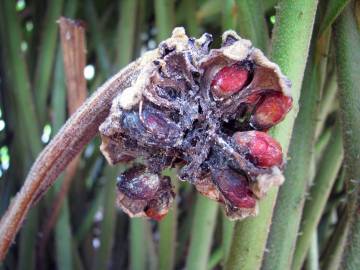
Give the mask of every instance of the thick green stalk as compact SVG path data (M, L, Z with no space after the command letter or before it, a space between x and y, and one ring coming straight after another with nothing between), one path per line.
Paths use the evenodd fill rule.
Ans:
M42 147L40 140L40 136L36 114L31 91L31 85L28 74L27 66L25 60L25 56L21 50L22 34L22 30L15 9L15 2L8 0L4 1L0 1L0 17L2 18L1 33L2 47L4 60L7 64L5 71L10 94L17 113L17 120L19 124L15 132L21 135L16 135L22 143L22 147L17 148L18 152L18 156L22 161L26 170L32 161L40 151ZM19 252L20 256L18 262L18 269L33 269L35 260L35 246L38 221L38 208L31 210L29 217L24 225L20 238L20 248ZM21 172L21 178L25 172Z
M282 145L284 152L286 155L292 133L294 123L298 110L298 103L302 81L306 63L312 31L317 4L317 0L304 0L298 1L293 0L289 1L280 1L277 11L277 18L274 29L272 47L272 59L277 63L292 82L292 94L294 102L294 108L288 115L284 121L275 128L272 133L277 140L279 140ZM268 232L270 227L273 207L277 193L277 189L273 189L268 193L267 197L260 202L260 213L258 217L248 219L235 225L235 230L229 258L226 264L226 269L250 269L252 270L260 268Z
M238 26L240 35L243 37L251 40L255 47L257 47L265 52L267 51L268 47L268 32L265 20L264 12L263 7L261 1L245 0L237 0L238 14Z
M320 27L319 33L320 37L325 31L329 29L332 24L334 23L335 19L339 16L350 0L329 0L327 4L326 9L322 23Z
M90 37L96 52L98 61L99 61L99 66L102 72L107 76L111 76L111 68L110 59L107 51L104 45L103 38L103 32L100 26L99 20L94 5L93 1L89 0L86 0L84 5L85 13L88 19L87 20L89 24L89 28L91 33L91 37ZM121 47L121 44L116 45Z
M208 0L203 3L197 11L196 14L196 18L199 23L203 23L203 21L208 20L214 16L220 14L223 8L223 2L218 0Z
M311 246L310 246L307 258L306 270L319 270L319 254L317 233L315 230L312 235L311 242Z
M70 211L67 198L63 201L63 205L60 211L58 221L55 228L56 245L56 249L57 269L62 270L69 270L73 269L73 255L74 253L72 245L73 245L73 240L71 232L70 219Z
M354 2L351 2L336 22L334 28L337 69L337 73L339 88L339 100L344 142L344 157L345 179L348 189L348 208L350 219L349 235L343 256L342 269L360 269L360 217L359 213L360 205L360 191L359 187L360 171L360 123L359 119L360 111L360 93L359 89L360 81L360 77L358 72L360 67L360 34L354 14Z
M185 16L186 30L189 35L197 37L198 36L200 31L199 26L196 20L196 13L197 5L196 1L190 0L184 0L184 10Z
M222 248L223 252L222 253L223 257L222 258L224 262L227 260L228 255L230 251L231 243L233 235L235 224L235 222L230 220L229 219L225 214L226 213L222 213L222 219L223 221L222 226L223 224L222 231Z
M18 112L19 117L19 121L21 121L23 126L22 132L30 152L33 158L39 153L42 147L40 140L40 135L37 118L36 119L35 109L31 92L30 83L24 56L20 49L20 45L22 40L20 27L15 10L14 2L10 0L6 0L4 1L0 1L0 16L2 16L5 24L2 28L2 39L5 44L1 44L6 48L6 54L5 56L8 64L7 69L11 77L10 82L12 87L12 91Z
M175 264L175 257L177 244L177 206L175 201L173 207L166 216L159 224L160 239L159 246L159 265L158 269L162 270L173 269ZM171 178L173 187L176 194L178 190L178 178L176 174L175 170L169 170L164 173Z
M346 243L346 237L348 233L349 226L348 219L348 214L346 211L340 218L334 231L331 237L326 246L326 249L322 257L321 265L321 269L332 270L336 270L340 269L342 254L344 250Z
M214 251L211 255L209 259L207 269L210 270L214 269L221 261L224 255L224 252L222 247L220 247Z
M117 55L116 68L119 69L123 67L128 64L131 60L134 54L135 40L135 32L136 28L137 16L138 0L125 0L120 2L120 17L118 29L117 31L118 33L116 41L117 46Z
M313 184L310 190L309 195L304 207L302 220L300 228L300 234L297 241L292 267L295 270L300 269L304 260L311 242L311 238L313 233L316 229L322 215L329 196L342 162L343 156L342 138L341 133L340 126L336 125L334 132L331 139L324 152L323 157L319 165L319 168Z
M144 242L146 238L147 240L146 234L147 230L146 229L147 223L141 218L134 218L130 220L130 269L135 270L145 270L147 261L147 254L146 249L147 247Z
M174 20L174 1L172 0L155 0L155 9L156 25L158 29L157 40L159 42L171 36L171 32L175 23Z
M320 52L325 51L328 47L325 42L321 47L317 42L312 51L306 70L300 98L300 111L295 122L294 129L289 150L290 159L286 167L285 174L285 178L289 180L285 182L279 191L273 218L272 225L267 244L267 248L269 251L265 256L263 266L264 269L273 269L278 266L281 270L290 268L291 263L297 237L297 233L299 226L307 188L310 183L309 179L313 179L313 173L314 159L313 153L315 138L315 129L317 120L318 104L318 100L320 96L321 88L322 67L326 61L320 61Z
M236 29L237 22L238 18L238 10L235 0L225 0L224 7L222 10L222 28L224 31L230 29Z
M104 176L106 182L105 187L105 193L103 199L103 219L100 226L101 235L100 236L100 246L98 251L96 255L95 264L93 269L107 269L109 265L112 253L112 249L114 241L114 235L116 220L116 207L115 203L116 197L116 183L115 185L116 177L118 172L118 168L108 166L105 171Z
M41 41L38 53L38 57L36 65L36 69L34 85L34 90L36 107L38 115L38 119L40 119L40 124L44 124L47 118L47 101L49 93L49 85L51 77L53 72L53 68L56 52L56 46L58 39L58 26L56 22L59 18L61 14L63 4L63 0L56 1L50 1L47 11L46 16L42 23Z
M191 233L191 239L188 256L187 255L186 268L188 270L203 270L207 269L208 260L210 252L216 221L218 206L216 202L210 200L199 194L198 194L196 203L192 230Z
M320 102L318 116L317 115L318 122L316 128L315 138L319 138L320 135L323 130L325 123L326 118L331 111L332 111L332 107L334 106L334 102L336 95L337 89L337 85L335 72L332 73L334 74L330 74L327 78L324 85L324 91Z

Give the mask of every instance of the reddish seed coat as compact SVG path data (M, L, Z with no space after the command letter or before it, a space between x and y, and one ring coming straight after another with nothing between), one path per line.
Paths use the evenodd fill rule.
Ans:
M249 187L249 185L245 177L229 169L225 170L220 170L213 173L213 177L215 177L217 185L221 192L228 201L234 206L240 208L252 208L256 206L256 200L253 196L253 194Z
M161 221L166 215L168 213L158 213L155 209L151 209L151 208L147 210L145 211L147 212L145 212L147 216L148 217L152 219L157 221Z
M251 156L255 159L258 166L268 168L268 167L277 166L281 165L283 160L282 153L281 145L275 140L267 134L263 132L257 131L249 131L247 132L238 132L234 134L234 138L237 144L241 146L247 147Z
M258 107L255 113L252 118L252 121L255 126L259 128L266 129L271 127L283 120L287 112L291 109L292 105L292 98L278 93L267 97L265 99Z
M235 64L234 65L225 67L220 70L214 77L211 83L211 86L216 95L223 96L229 96L242 90L247 80L249 75L247 70Z

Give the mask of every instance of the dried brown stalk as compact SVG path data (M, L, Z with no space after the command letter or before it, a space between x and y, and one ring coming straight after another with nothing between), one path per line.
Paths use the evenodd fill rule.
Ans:
M66 77L68 113L72 116L85 100L87 95L86 81L83 74L86 63L86 52L85 29L81 22L62 17L58 20L60 28L60 35L64 64L64 69ZM41 244L41 249L44 250L47 244L50 233L56 222L62 206L71 185L72 180L74 179L80 159L80 153L70 163L66 168L64 178L60 190L55 199L50 212L50 216L46 221L43 231L43 240Z
M97 134L99 125L104 121L109 112L112 100L119 92L131 85L138 75L144 65L155 58L157 54L152 51L148 53L138 60L130 64L116 74L101 86L76 112L66 123L59 132L40 154L33 165L20 191L13 200L9 208L0 221L0 261L3 261L9 248L22 224L30 208L36 199L40 197L54 182L58 176L91 139Z

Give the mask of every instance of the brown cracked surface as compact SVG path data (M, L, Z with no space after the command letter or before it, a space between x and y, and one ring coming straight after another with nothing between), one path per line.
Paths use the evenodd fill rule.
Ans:
M161 176L161 172L168 167L180 167L178 174L179 178L190 182L204 195L225 205L227 215L234 220L257 214L257 202L272 186L281 184L284 180L281 171L284 164L280 145L266 134L267 130L281 121L291 108L290 83L282 73L277 65L269 61L259 49L253 48L250 41L242 39L233 31L224 32L222 46L218 49L211 49L212 36L206 33L200 39L188 38L183 28L175 28L172 37L160 43L158 49L153 52L154 60L148 62L142 69L136 80L113 100L110 114L100 128L102 140L101 150L110 164L128 162L142 156L144 165L134 167L118 177L118 205L131 216L147 216L158 220L167 213L174 197L169 180Z

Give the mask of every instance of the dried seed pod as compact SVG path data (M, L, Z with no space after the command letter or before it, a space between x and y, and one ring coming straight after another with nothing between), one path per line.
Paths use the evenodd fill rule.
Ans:
M225 198L229 205L236 208L254 208L256 205L256 200L251 190L248 182L246 177L230 169L224 169L220 170L213 170L212 172L213 180L218 187L221 193Z
M210 198L224 204L229 217L235 219L257 214L257 199L261 198L271 186L282 184L283 178L281 171L283 165L282 154L280 145L263 132L283 119L291 107L290 84L277 65L268 60L261 51L253 47L250 41L241 38L233 31L224 32L222 46L218 49L209 49L213 38L208 34L204 34L200 39L188 38L183 28L175 28L172 37L160 43L158 48L151 53L151 57L143 61L143 68L136 79L114 99L109 116L100 127L102 139L101 150L109 162L113 164L138 157L142 157L146 167L125 173L120 179L118 200L121 207L132 216L146 216L159 220L166 212L173 199L169 181L159 176L164 168L179 166L179 177L195 185L198 191Z
M129 169L119 176L117 184L118 190L117 200L120 207L132 217L145 216L159 220L167 213L172 203L174 197L169 178L167 177L160 176L156 174L148 172L145 166L141 165L136 165Z

